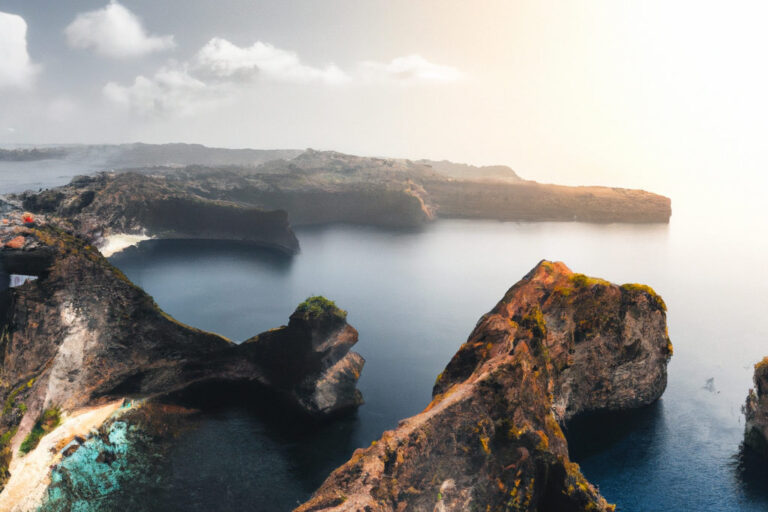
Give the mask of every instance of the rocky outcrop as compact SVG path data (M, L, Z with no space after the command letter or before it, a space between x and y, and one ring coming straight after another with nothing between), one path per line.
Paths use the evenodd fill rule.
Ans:
M346 464L335 470L309 501L296 511L439 511L496 510L554 511L613 510L569 459L563 425L575 415L596 411L615 411L647 405L658 399L666 387L666 365L673 351L666 331L665 304L649 287L631 284L620 286L572 272L563 264L543 261L509 290L497 306L481 318L466 343L462 345L435 383L432 401L422 413L405 420L367 448L357 450Z
M745 428L745 444L752 449L764 456L768 457L768 356L754 366L754 388L749 390L749 392L744 409L746 419Z
M494 219L506 221L560 221L644 223L668 223L671 215L671 200L663 196L640 190L600 187L571 187L538 183L531 181L521 181L509 183L493 183L473 181L462 181L430 180L424 185L433 201L439 205L437 212L438 217L457 218Z
M69 186L22 195L25 208L38 212L52 212L71 221L78 232L95 240L103 233L115 232L135 234L148 230L160 237L183 236L209 238L243 238L290 249L295 244L286 233L287 222L282 213L286 211L292 225L346 223L393 227L419 227L439 217L537 221L631 222L669 222L672 204L668 198L644 191L602 187L571 187L541 184L520 179L511 169L499 166L479 168L447 162L418 161L360 157L333 152L308 150L293 158L270 161L255 167L151 167L124 174L103 174L94 178L75 179Z
M32 212L55 216L67 223L76 234L86 238L96 245L101 245L106 237L115 234L143 234L155 238L173 239L180 238L241 240L291 253L298 252L298 242L288 223L286 211L270 210L202 197L195 192L194 187L182 187L161 177L130 173L114 174L102 173L96 176L76 178L67 186L36 193L27 193L19 196L23 207Z
M312 416L325 417L358 406L362 401L355 386L364 362L361 356L349 351L357 340L357 332L346 323L346 315L328 300L312 299L297 309L287 326L265 333L238 345L220 336L183 325L164 313L145 292L133 284L89 243L38 217L34 223L21 224L18 212L5 216L9 223L0 225L0 263L4 268L38 277L17 287L0 289L0 400L4 405L0 421L0 448L6 463L45 409L55 408L65 411L118 398L165 396L194 384L223 381L252 383L257 389L282 397L286 402ZM6 245L19 237L23 241L12 248Z
M355 386L365 361L361 355L348 351L358 340L358 332L346 322L346 312L338 308L333 302L321 297L311 297L297 307L286 326L266 332L247 340L240 347L253 361L270 361L270 365L263 370L273 387L285 393L304 410L318 416L324 416L356 407L362 404L362 396Z

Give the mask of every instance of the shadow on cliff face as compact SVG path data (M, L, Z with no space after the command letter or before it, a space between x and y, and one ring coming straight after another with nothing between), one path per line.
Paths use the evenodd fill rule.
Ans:
M131 247L111 257L109 261L119 268L123 267L122 256L130 251L131 261L137 260L136 255L139 254L139 260L152 259L155 266L166 261L170 264L186 261L199 261L207 259L221 257L224 248L230 257L241 262L249 261L256 266L268 268L272 272L283 274L289 271L293 262L293 256L274 249L259 247L253 243L224 240L171 239L173 240L149 240L142 242L137 247Z
M568 441L570 459L578 463L591 456L598 455L631 438L638 438L647 439L656 435L661 435L664 423L663 401L657 401L652 404L642 408L628 411L605 413L592 413L580 415L569 422L565 433ZM632 451L632 458L637 460L648 456L646 444L636 445L627 448Z
M749 502L756 502L768 504L768 463L764 457L742 443L739 448L738 452L734 454L730 464L732 468L734 476L742 492L746 497Z

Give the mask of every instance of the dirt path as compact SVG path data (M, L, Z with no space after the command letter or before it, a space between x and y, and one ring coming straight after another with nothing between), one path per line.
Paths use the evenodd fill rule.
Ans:
M16 450L10 465L11 476L0 496L0 511L7 512L26 512L34 510L40 505L47 487L50 481L50 466L57 462L61 457L60 453L51 453L51 448L56 445L65 444L78 435L83 437L106 421L122 404L122 399L102 406L77 410L63 420L62 424L50 433L42 438L38 446L26 455L22 457Z

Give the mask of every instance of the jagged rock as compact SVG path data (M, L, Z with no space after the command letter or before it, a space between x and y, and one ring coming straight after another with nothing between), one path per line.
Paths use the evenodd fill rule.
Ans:
M112 173L74 179L69 185L36 193L22 194L24 207L33 211L52 212L71 220L79 233L95 237L104 230L120 233L139 234L143 228L159 237L182 236L244 238L247 234L244 225L249 223L255 226L252 238L282 245L286 242L274 232L263 232L270 223L280 223L274 218L264 220L263 210L285 211L293 226L339 222L381 226L418 227L438 217L542 221L631 222L668 222L671 214L670 198L644 191L604 187L573 187L543 184L521 179L510 169L500 166L479 168L447 162L419 161L362 157L331 151L308 150L288 159L277 159L254 167L200 166L151 167L118 174ZM220 224L209 224L217 218L231 218L231 233ZM242 212L247 209L260 211L262 215ZM153 165L163 165L167 160L158 160Z
M768 356L755 365L753 381L756 388L750 389L744 408L744 412L746 417L745 430L745 444L754 450L763 455L768 457Z
M562 425L580 412L621 410L646 405L659 398L666 386L666 366L671 354L664 303L649 287L638 285L619 286L571 272L564 264L543 261L508 291L495 308L481 318L466 343L461 346L435 384L432 401L422 413L405 420L367 448L357 450L346 464L337 469L299 511L429 511L512 510L561 512L612 509L569 459Z
M28 228L15 221L0 227L0 245L16 236L24 236L24 246L18 249L0 249L0 264L8 271L35 275L39 278L15 288L0 289L0 399L5 405L0 421L0 481L3 467L43 410L56 405L65 411L120 397L164 396L200 382L217 381L250 382L280 395L308 414L323 418L362 403L355 385L363 364L361 356L348 351L357 340L357 332L346 323L346 314L334 306L324 315L312 316L297 309L287 327L270 331L238 345L218 335L181 324L162 311L146 293L132 283L87 242L40 218L37 226Z
M362 396L355 386L365 361L360 354L348 351L358 340L358 332L346 322L346 312L340 309L332 302L320 297L312 297L300 305L291 316L287 326L267 332L245 341L240 347L253 359L272 362L271 366L263 368L267 377L274 387L282 390L305 410L317 415L325 415L362 405Z
M24 208L37 213L45 213L59 217L68 224L75 233L98 245L107 236L113 234L144 234L155 238L174 239L183 238L246 241L290 253L298 252L298 242L288 223L286 211L269 210L198 195L199 190L192 184L185 186L162 177L130 173L102 173L92 177L80 177L73 180L69 185L36 193L26 193L19 196Z

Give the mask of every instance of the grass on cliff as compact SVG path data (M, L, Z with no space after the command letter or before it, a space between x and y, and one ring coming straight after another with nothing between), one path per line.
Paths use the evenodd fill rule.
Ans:
M329 316L334 317L340 320L345 320L347 316L347 312L341 309L332 301L323 296L313 296L308 298L297 306L296 312L301 314L308 318L319 318Z
M627 283L622 285L621 284L621 288L627 291L636 291L645 293L650 296L652 300L656 303L661 310L666 312L667 308L665 303L661 297L649 286L641 284L633 283Z
M44 410L36 422L32 430L22 442L19 449L22 454L26 454L36 448L43 436L56 428L61 423L61 414L58 408L55 407Z

